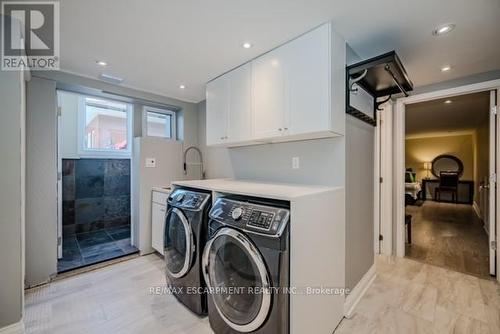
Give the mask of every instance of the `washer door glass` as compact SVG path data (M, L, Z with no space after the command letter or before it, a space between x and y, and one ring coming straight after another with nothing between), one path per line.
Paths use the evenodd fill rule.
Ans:
M194 251L193 235L188 222L183 213L178 208L173 208L167 213L164 232L164 251L167 271L172 276L176 278L184 276L188 271L190 267Z
M240 232L230 228L222 228L210 242L207 246L204 256L204 272L206 276L207 284L212 290L212 295L214 303L220 314L227 324L238 331L245 332L256 330L266 320L270 307L270 282L264 262L260 253L249 239Z

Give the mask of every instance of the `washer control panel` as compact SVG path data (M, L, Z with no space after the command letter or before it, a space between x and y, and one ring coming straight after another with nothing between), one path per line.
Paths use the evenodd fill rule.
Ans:
M209 194L201 193L196 192L180 188L173 190L168 199L168 204L175 207L193 210L200 210L205 203L209 200L210 196Z
M226 198L219 198L213 206L210 212L210 218L226 225L230 225L242 229L272 236L280 236L288 223L290 214L288 209L234 200Z

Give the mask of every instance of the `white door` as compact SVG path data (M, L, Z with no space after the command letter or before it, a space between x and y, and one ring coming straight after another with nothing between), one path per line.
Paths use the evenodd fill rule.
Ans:
M328 25L323 25L315 30L294 40L282 47L286 53L287 92L289 103L289 111L285 115L286 126L290 135L311 132L329 131L330 127L330 80L331 76L330 63L330 33Z
M63 257L62 250L63 235L62 226L63 226L62 219L63 221L62 212L62 204L63 200L62 193L62 172L61 139L62 135L61 112L61 107L58 107L57 112L57 207L57 247L58 259L61 259Z
M285 56L283 48L278 48L258 58L252 62L253 126L253 135L258 138L269 138L279 136L283 133L284 123L284 115L287 108L285 93L285 86L286 80L285 76L284 59Z
M251 63L248 63L227 74L228 75L229 95L228 120L227 131L228 141L233 142L239 142L251 139L251 129L252 117L251 110L252 106L251 83Z
M496 207L497 191L496 187L497 175L497 167L496 163L497 157L497 135L499 132L498 128L499 124L497 114L497 91L490 91L490 111L489 146L489 191L488 198L489 196L488 216L487 220L489 236L489 253L490 275L496 275Z
M206 110L206 127L207 145L213 145L225 142L227 135L227 123L228 101L229 88L227 74L211 81L207 84L206 93L207 103Z

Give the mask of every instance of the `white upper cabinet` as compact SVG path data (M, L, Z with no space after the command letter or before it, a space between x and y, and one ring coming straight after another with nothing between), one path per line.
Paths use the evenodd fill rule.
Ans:
M227 140L231 142L240 142L249 140L252 134L252 108L251 73L252 65L248 63L228 73L229 85L229 102L227 126Z
M330 35L329 27L324 25L311 32L296 39L283 47L286 52L287 86L289 105L285 120L289 135L293 135L330 130L330 80L331 76L330 69Z
M281 136L283 132L285 117L285 113L287 109L285 67L285 58L286 54L282 48L278 48L252 61L252 82L253 104L253 137L257 139Z
M207 145L224 145L230 143L237 143L250 140L252 132L252 115L251 111L252 107L251 82L251 64L247 63L228 73L215 79L207 84L207 121Z
M221 76L207 84L206 93L206 106L207 110L206 115L206 127L207 145L213 145L222 144L225 142L227 135L227 118L229 103L228 104L229 90L229 82L227 76Z
M327 23L289 42L214 80L207 85L207 144L233 146L260 143L322 138L343 135L345 126L345 84L346 48L345 41L334 32L330 23Z

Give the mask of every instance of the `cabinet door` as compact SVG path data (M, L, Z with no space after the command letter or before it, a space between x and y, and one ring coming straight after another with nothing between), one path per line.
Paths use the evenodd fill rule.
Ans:
M229 91L228 123L227 130L228 142L239 142L251 139L252 119L251 106L252 108L251 81L251 64L248 63L228 73Z
M164 239L164 227L165 221L166 207L162 205L156 203L152 203L152 247L157 251L163 255L164 253L163 249Z
M215 145L225 142L227 135L227 118L228 108L229 92L228 79L227 75L223 75L207 84L206 93L206 135L207 145Z
M331 74L330 59L330 34L329 25L324 25L282 46L286 53L285 64L288 82L289 109L285 116L285 120L288 134L299 134L329 130L330 126L330 98L331 94L330 81Z
M284 64L284 53L282 48L278 48L252 61L252 74L253 128L253 137L256 139L261 139L279 136L283 133L284 115L287 106L285 92L285 84L286 82Z

